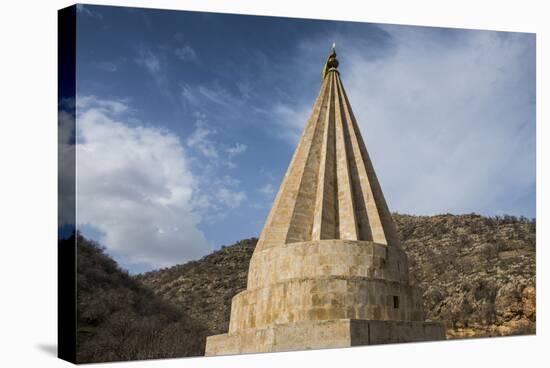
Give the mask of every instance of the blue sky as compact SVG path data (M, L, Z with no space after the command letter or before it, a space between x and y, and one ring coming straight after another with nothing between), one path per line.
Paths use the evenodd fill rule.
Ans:
M507 214L535 217L535 35L529 34L373 24L80 5L77 14L77 168L78 221L84 233L100 241L122 266L135 273L196 259L227 243L258 235L319 89L323 63L333 41L337 44L341 75L391 210L411 214L465 213L474 212L488 215Z

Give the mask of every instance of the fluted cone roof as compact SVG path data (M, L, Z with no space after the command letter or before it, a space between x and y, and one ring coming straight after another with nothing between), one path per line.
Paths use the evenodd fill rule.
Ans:
M388 245L398 245L398 240L393 221L353 113L337 69L336 53L333 48L325 66L322 85L310 116L270 211L259 240L257 250L289 243L327 239L366 240Z

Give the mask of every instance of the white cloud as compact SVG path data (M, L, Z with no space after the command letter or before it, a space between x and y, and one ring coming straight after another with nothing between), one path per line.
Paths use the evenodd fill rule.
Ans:
M214 166L223 165L231 169L237 168L237 165L231 160L236 156L246 151L247 147L245 144L239 142L232 146L226 146L214 140L213 137L217 131L208 124L205 113L195 112L194 115L196 119L195 124L195 128L186 140L186 145L200 153L201 155L210 160L209 164ZM225 151L226 155L222 155Z
M62 109L58 113L58 160L59 166L58 179L59 191L62 195L59 198L58 221L60 225L74 225L74 207L76 198L75 193L75 171L74 118L72 114ZM74 99L71 103L74 107Z
M371 30L360 35L348 33L330 35L341 47L337 49L341 76L391 210L420 214L477 212L488 214L512 214L534 216L535 158L535 35L501 32L456 30L421 27L373 25ZM270 131L277 125L280 137L295 145L311 112L313 101L295 97L304 95L299 93L269 108L256 110L268 118ZM320 66L308 60L318 60L319 44L327 39L327 34L320 38L304 40L300 45L299 53L294 59L301 70L315 70Z
M238 81L236 84L237 88L241 94L242 99L245 100L249 99L251 96L252 88L251 84L249 80L246 80L242 81Z
M102 14L90 10L88 6L86 6L83 4L76 4L77 13L79 14L83 14L90 17L95 18L99 20L102 20L103 18Z
M229 168L229 169L233 169L237 168L237 163L236 165L233 161L227 160L222 162L224 163L223 164Z
M243 201L247 198L245 193L241 191L236 191L229 189L225 187L221 187L216 194L217 199L226 206L232 208L236 208L240 206Z
M259 192L265 195L270 198L272 197L275 191L275 190L272 184L270 183L267 184L258 189Z
M226 152L230 155L232 156L245 152L247 148L248 147L244 144L240 143L236 143L235 146L230 147L226 149Z
M95 65L97 68L107 72L116 72L118 69L117 64L116 64L112 62L105 61L103 62L99 62L95 63Z
M189 45L185 45L183 46L175 49L174 52L175 54L180 60L185 61L189 61L196 60L197 58L197 54L195 50Z
M181 91L181 100L184 105L190 107L198 106L200 101L199 98L193 88L187 84L182 84L180 85Z
M276 125L278 135L292 144L295 145L298 141L306 124L313 107L308 104L306 104L299 106L293 106L279 102L274 105L272 110L267 113L274 118L270 120Z
M151 74L157 74L161 69L160 61L157 55L152 52L153 51L146 47L141 47L138 56L134 60L137 64L142 66L146 68Z
M196 85L182 84L180 85L182 102L187 106L204 110L222 109L224 113L230 113L239 112L240 107L244 104L245 97L237 97L231 93L217 82L213 82L208 84L200 84Z
M231 187L238 187L240 184L240 180L239 180L228 175L224 175L219 182L222 184Z
M174 34L173 38L177 45L179 46L173 47L172 46L174 54L181 60L184 61L193 61L197 59L197 53L193 47L190 44L186 43L186 38L185 34L179 32Z
M172 93L171 82L167 74L166 62L165 55L162 51L162 46L155 48L155 51L149 46L143 44L138 47L137 55L134 59L134 62L144 68L148 72L155 83L159 93L160 93L166 97L174 103L175 97Z
M192 134L187 138L186 145L197 150L203 155L208 158L213 159L218 158L218 151L214 142L209 137L216 133L216 131L208 126L206 122L203 117L196 115L197 119L195 123L195 128Z
M77 200L78 223L91 226L102 233L100 241L111 251L123 257L130 264L144 263L157 267L180 263L202 256L212 250L197 226L200 219L194 207L193 200L196 189L196 180L189 167L189 161L179 139L171 133L160 129L130 125L117 115L128 109L122 107L120 102L102 100L95 97L79 97L77 103L79 108L77 118L78 135L77 154Z
M226 218L232 209L240 207L247 199L246 193L240 189L240 180L228 175L218 177L208 172L201 176L197 176L198 189L193 201L195 208L200 212L202 220L206 222L213 223L220 221Z
M341 59L340 71L354 111L391 208L403 212L422 214L448 212L529 213L530 201L525 199L535 182L534 38L521 34L507 34L492 32L465 31L454 37L423 28L387 27L395 43L395 50L389 55L378 59L366 58L352 51Z
M77 110L94 108L104 113L120 114L121 113L126 112L129 108L125 101L107 100L98 99L95 95L90 95L88 96L78 96L76 104Z
M227 108L232 108L239 104L239 100L234 97L226 90L219 85L216 82L213 86L209 87L210 86L201 85L197 87L198 91L202 97L206 98L209 101Z

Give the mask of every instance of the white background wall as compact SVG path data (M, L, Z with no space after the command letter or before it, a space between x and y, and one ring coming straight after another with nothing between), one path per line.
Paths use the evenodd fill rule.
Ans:
M67 1L11 1L0 2L1 51L0 150L0 367L53 367L70 365L56 358L56 271L57 179L56 166L57 119L56 110L57 88L57 9L72 4ZM257 1L234 0L154 1L131 1L92 1L97 4L134 6L271 15L469 28L537 32L537 270L537 336L470 340L435 343L412 344L215 358L196 358L120 363L117 367L281 367L334 367L378 364L382 367L394 367L398 364L428 367L521 366L546 364L544 346L550 346L547 306L548 278L549 209L549 149L543 144L550 141L548 124L549 106L550 30L544 1L414 0L357 1L352 0L324 1L271 0Z

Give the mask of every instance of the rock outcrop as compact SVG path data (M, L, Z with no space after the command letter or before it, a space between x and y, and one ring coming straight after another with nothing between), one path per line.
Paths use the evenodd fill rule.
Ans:
M413 283L423 289L424 309L429 320L446 322L448 338L498 336L534 333L536 317L535 276L535 221L508 216L500 217L485 217L473 214L462 215L415 216L394 214L394 220L404 248L409 258L410 275ZM231 298L240 291L245 289L249 262L257 239L251 238L221 249L197 261L137 276L138 281L194 319L207 326L209 334L219 334L228 330Z

